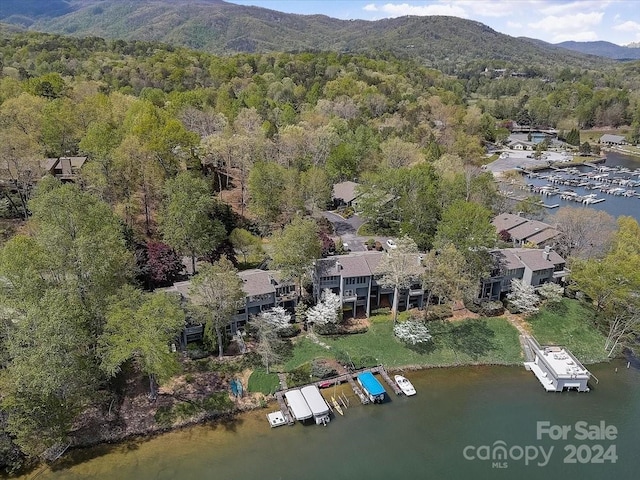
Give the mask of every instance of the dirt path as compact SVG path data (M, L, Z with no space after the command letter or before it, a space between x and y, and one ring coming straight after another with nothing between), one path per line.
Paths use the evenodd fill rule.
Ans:
M531 328L525 319L521 315L517 314L513 314L507 311L506 310L503 316L518 330L521 335L530 336L531 334Z

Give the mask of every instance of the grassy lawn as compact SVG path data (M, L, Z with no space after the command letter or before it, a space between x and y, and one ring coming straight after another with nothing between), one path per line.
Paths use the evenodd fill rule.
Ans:
M279 380L277 374L273 373L267 374L265 370L261 369L254 370L249 378L247 388L249 392L260 392L266 395L270 394L276 391L279 385Z
M409 366L448 366L468 364L514 364L522 361L521 352L517 330L503 318L495 318L448 322L433 322L429 324L433 338L432 342L424 346L408 346L394 337L392 320L387 316L372 318L372 324L367 333L350 335L320 337L321 341L329 345L330 350L318 345L305 338L297 342L292 356L283 367L288 371L319 357L343 359L348 356L356 363L370 364L381 363L389 367Z
M576 300L564 299L560 305L549 308L544 308L538 313L528 319L533 334L541 345L565 345L582 363L595 363L606 360L606 354L604 348L605 337L598 330L595 326L595 312L588 306Z

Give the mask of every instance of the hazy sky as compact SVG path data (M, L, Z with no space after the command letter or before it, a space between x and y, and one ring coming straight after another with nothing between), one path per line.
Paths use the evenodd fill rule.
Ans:
M583 41L603 40L623 45L633 42L640 42L640 0L582 0L572 1L550 0L415 0L380 2L373 0L226 0L232 3L257 6L289 13L308 14L322 14L341 19L359 19L372 20L409 15L447 15L476 20L489 26L495 30L513 36L523 36L536 38L552 43L556 43L568 40Z

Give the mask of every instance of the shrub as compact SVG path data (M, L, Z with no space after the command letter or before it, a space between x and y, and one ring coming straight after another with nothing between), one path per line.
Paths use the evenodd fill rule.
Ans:
M232 410L234 405L227 392L216 392L206 397L202 401L202 407L205 411L210 412L223 412Z
M287 380L287 384L293 386L305 385L305 384L309 383L312 373L312 371L310 363L305 363L290 372Z
M284 338L289 338L297 336L300 333L301 329L299 325L293 324L286 327L280 328L277 332L279 337Z
M343 210L342 215L345 218L349 218L354 215L355 211L353 207L349 206L348 206Z
M187 357L193 360L197 360L202 359L208 357L211 353L204 345L196 343L192 343L187 345L186 353Z
M383 307L371 311L371 316L384 315L388 315L392 312L391 311L390 307Z
M329 235L333 234L334 229L332 223L325 217L321 217L316 219L316 222L318 226L319 232Z
M362 326L355 328L346 328L341 325L328 323L323 325L314 325L314 333L322 335L340 335L359 334L368 332L368 327Z
M172 426L175 421L176 417L173 411L171 406L161 406L155 411L154 418L157 424L162 427L168 427Z
M438 305L434 305L430 306L427 312L426 320L430 321L435 320L442 320L454 316L450 304L440 304Z
M312 360L311 369L311 373L314 377L322 379L332 377L337 375L336 369L332 366L325 360L320 359Z
M487 317L495 317L499 316L503 314L505 309L503 304L499 301L489 301L481 303L480 308L480 315Z

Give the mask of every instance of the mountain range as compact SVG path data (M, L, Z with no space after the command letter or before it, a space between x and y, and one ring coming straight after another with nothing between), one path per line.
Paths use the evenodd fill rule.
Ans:
M321 15L304 15L288 14L258 7L237 5L218 0L1 0L0 5L0 21L18 25L38 31L78 36L95 36L133 40L159 41L220 54L280 51L331 51L383 55L387 53L404 58L411 57L429 66L452 71L469 62L495 60L521 68L531 65L566 66L594 68L611 62L607 59L587 55L595 52L582 50L574 43L555 45L501 34L478 22L455 17L435 16L423 17L411 16L373 21L336 19ZM604 54L612 49L600 48L601 56L620 57Z
M640 59L640 47L632 45L628 46L621 46L610 42L602 41L581 42L569 41L555 44L555 45L563 48L587 54L619 60L636 60Z

